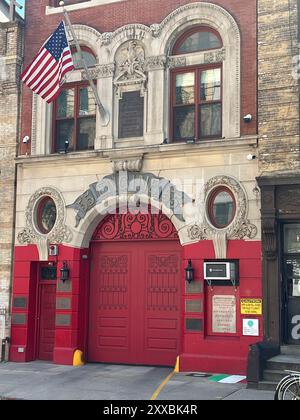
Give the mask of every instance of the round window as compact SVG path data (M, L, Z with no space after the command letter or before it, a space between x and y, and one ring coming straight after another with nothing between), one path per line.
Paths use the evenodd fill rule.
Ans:
M56 222L57 215L57 211L56 206L54 200L50 197L44 197L39 203L37 207L36 217L37 225L37 226L39 230L42 234L47 234L51 232Z
M225 228L230 225L234 218L236 213L236 202L233 194L229 188L223 187L219 187L213 191L210 195L208 202L208 213L210 221L215 228L221 229Z

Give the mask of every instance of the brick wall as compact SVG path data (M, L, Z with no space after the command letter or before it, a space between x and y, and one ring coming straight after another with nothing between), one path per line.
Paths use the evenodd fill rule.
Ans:
M70 17L73 23L85 24L93 27L101 32L110 32L129 23L141 23L147 25L160 22L169 14L176 9L186 4L195 2L187 0L126 0L115 3L70 12ZM254 117L252 124L241 124L243 135L257 134L257 121L256 117L257 103L257 86L256 82L257 66L256 30L257 19L256 0L241 1L231 0L207 1L217 4L228 10L234 17L238 23L242 36L242 101L241 118L246 114L251 113ZM46 6L50 4L49 0L29 1L26 8L25 57L25 66L31 62L44 41L56 27L62 18L61 14L45 15ZM31 134L31 117L32 95L29 89L25 88L23 98L23 108L26 112L22 119L22 136ZM25 146L20 148L20 154L24 154L26 150Z
M297 27L297 0L258 0L258 93L260 149L260 169L262 173L275 171L294 170L299 168L299 88L298 81L293 76L293 57L298 56Z
M19 135L20 111L20 89L19 76L22 60L23 28L21 23L1 23L0 26L0 309L4 308L8 309L9 305L12 263L12 253L14 230L15 183L15 161L17 146L17 142ZM2 338L1 327L2 318L0 321L0 339Z

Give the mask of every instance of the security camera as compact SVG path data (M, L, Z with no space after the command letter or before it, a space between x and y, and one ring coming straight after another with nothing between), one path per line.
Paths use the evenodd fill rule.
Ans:
M251 122L253 118L251 114L248 114L243 117L245 123L249 123Z
M256 159L258 157L256 155L250 154L247 156L247 160L252 161Z
M30 137L29 136L25 136L23 139L23 143L26 144L28 144L30 140Z

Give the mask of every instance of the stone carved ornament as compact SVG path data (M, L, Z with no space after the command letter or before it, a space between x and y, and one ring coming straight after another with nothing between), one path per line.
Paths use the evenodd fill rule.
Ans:
M126 42L123 46L118 52L116 56L116 75L114 83L117 87L127 85L132 85L136 84L141 85L145 90L146 86L147 78L145 70L145 52L143 47L138 41L133 40Z
M49 187L45 187L40 189L33 194L30 199L25 212L26 224L26 228L18 234L18 240L21 245L30 244L37 244L46 241L53 244L58 244L64 242L68 243L72 241L72 232L65 224L65 204L61 194L53 188ZM35 211L39 202L43 197L51 197L55 203L57 214L56 221L53 229L46 235L39 232L35 225Z
M182 203L189 203L193 200L183 192L178 190L169 180L157 176L151 173L129 172L116 172L113 174L106 176L100 181L90 185L88 190L78 197L74 202L66 207L76 211L75 222L75 227L77 228L90 210L99 204L104 203L110 198L118 197L122 194L128 195L129 197L134 196L138 199L139 196L146 195L150 198L155 198L157 202L161 203L168 209L172 211L177 219L183 222L185 221L182 212Z
M206 210L203 225L193 224L188 230L188 236L192 241L209 239L218 240L221 233L227 239L242 239L246 238L253 239L257 236L258 230L256 226L249 221L248 217L248 202L246 193L240 183L232 177L224 176L217 176L208 181L205 186L205 191L206 203L212 191L216 188L221 186L225 186L231 190L235 197L236 201L236 214L232 223L226 229L217 229L209 222Z

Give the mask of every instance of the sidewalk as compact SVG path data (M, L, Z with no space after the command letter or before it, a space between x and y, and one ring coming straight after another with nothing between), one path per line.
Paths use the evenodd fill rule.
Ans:
M83 367L76 367L61 366L40 362L34 362L25 364L8 363L0 364L0 399L51 400L149 400L155 391L162 383L172 370L168 368L95 364L89 364ZM174 375L158 395L157 400L273 400L273 392L267 392L247 390L245 384L239 384L231 385L211 382L206 378L192 377L182 373Z

